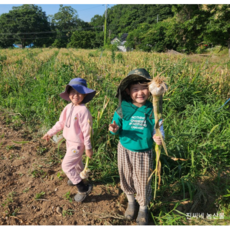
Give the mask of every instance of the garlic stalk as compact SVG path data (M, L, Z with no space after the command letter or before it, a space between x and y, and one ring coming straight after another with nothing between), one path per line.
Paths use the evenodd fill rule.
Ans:
M83 179L87 179L89 176L90 171L92 171L88 168L89 162L89 158L87 155L86 160L86 162L84 170L80 173L80 177ZM92 145L92 149L93 147L93 143L94 145L92 135L92 129L90 120L88 120L88 121L90 128L89 132L90 136L91 143Z
M167 90L167 86L164 81L164 79L157 76L149 83L149 90L151 93L153 97L153 106L155 122L155 126L156 136L159 136L161 139L163 147L167 155L168 155L165 143L159 128L159 121L161 117L161 114L159 110L159 102L160 98ZM148 179L148 183L149 182L154 172L155 174L155 182L154 199L155 201L156 193L157 181L157 177L159 178L158 183L158 190L160 185L161 179L161 174L160 176L161 166L160 158L161 150L161 146L160 146L156 144L155 146L156 158L156 167Z
M161 78L158 76L152 80L149 84L149 90L151 93L153 97L153 104L155 123L155 127L156 135L161 137L162 144L165 151L167 155L169 155L168 154L164 140L160 131L159 121L161 117L161 114L159 110L159 101L161 96L166 92L168 88L165 82L164 83L164 78Z

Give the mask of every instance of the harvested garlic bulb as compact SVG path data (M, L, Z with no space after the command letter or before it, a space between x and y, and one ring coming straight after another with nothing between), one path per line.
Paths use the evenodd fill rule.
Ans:
M83 179L87 179L89 176L89 174L91 170L88 168L85 170L84 170L80 173L80 177Z
M167 90L167 86L164 81L163 78L157 77L153 79L149 84L149 90L153 96L160 96L164 94Z
M86 160L86 164L84 170L80 173L80 177L83 179L87 179L89 176L90 171L91 171L88 167L89 161L89 157L87 157Z

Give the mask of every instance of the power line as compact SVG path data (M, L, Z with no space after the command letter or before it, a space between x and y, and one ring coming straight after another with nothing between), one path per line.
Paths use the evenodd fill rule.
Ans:
M37 34L51 34L58 33L71 32L83 30L92 29L98 28L102 28L105 26L103 25L101 26L95 26L87 27L71 30L54 31L50 31L34 32L28 32L22 33L24 32L20 33L21 32L17 33L0 33L0 35L22 35L26 34L24 35ZM117 24L108 24L108 26L114 26ZM119 25L122 26L126 26L124 25Z
M49 37L35 37L31 38L22 38L22 40L27 40L34 39L38 39L51 38ZM7 40L16 40L18 39L12 38L7 38ZM61 36L57 38L63 38L68 36Z
M17 35L30 34L41 34L45 33L43 34L48 33L58 33L55 31L49 31L45 32L37 32L23 33L18 32L20 33L0 33L0 35Z
M70 30L55 31L51 31L37 32L33 32L19 33L21 32L17 33L0 33L0 35L16 35L31 34L41 34L45 33L43 34L52 33L56 33L61 32L59 33L66 32L71 32L76 31L83 30L91 28L93 29L96 28L101 28L104 26L97 26L93 27L93 26L91 27L87 27L78 29Z
M30 38L19 38L17 39L22 39L26 40L31 39L39 39L50 38L52 37L32 37ZM58 36L58 38L64 38L69 36L66 35L64 36ZM18 38L7 38L7 40L15 40ZM83 30L84 28L83 29L73 30L76 31ZM56 31L59 32L65 32L63 31ZM102 26L97 26L100 27L104 27ZM64 31L67 32L69 31ZM1 32L0 34L1 36Z

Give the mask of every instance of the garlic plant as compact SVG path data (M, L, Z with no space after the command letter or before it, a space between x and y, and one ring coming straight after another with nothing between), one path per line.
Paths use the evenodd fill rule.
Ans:
M153 106L155 122L155 127L156 135L160 137L162 142L162 145L165 151L166 155L170 158L175 161L179 160L184 161L188 160L187 159L172 157L168 155L167 148L159 128L160 128L159 121L161 117L161 114L159 110L159 101L161 96L166 92L168 88L165 82L163 81L166 80L162 77L160 77L160 74L152 80L149 84L149 90L151 93L153 97ZM151 174L148 179L148 183L155 172L155 181L154 200L155 200L156 195L157 177L159 178L158 185L158 190L161 182L161 173L160 175L161 169L160 155L161 153L161 146L160 146L156 144L155 146L156 158L156 165L155 169Z
M80 173L80 177L83 179L87 179L89 176L90 171L92 171L88 168L89 162L89 158L87 155L86 160L86 162L84 170ZM89 129L91 143L92 145L92 149L93 147L93 142L92 133L92 129L90 120L88 120L88 122L90 126L90 131Z
M159 136L160 136L162 143L164 149L167 155L168 155L165 143L159 128L160 128L159 123L160 117L161 119L161 114L159 110L159 102L160 98L167 90L167 86L164 81L164 78L159 78L161 77L157 76L149 83L149 90L151 93L153 97L153 106L155 122L155 127L156 135ZM156 195L157 177L157 175L159 179L158 184L158 190L160 185L161 179L160 170L161 172L161 163L159 159L160 159L161 150L161 146L160 146L156 144L155 146L156 158L156 167L148 179L148 183L155 172L155 181L154 200L155 200Z
M89 158L87 155L86 160L86 162L84 170L80 173L80 177L83 179L87 179L89 177L90 169L88 167L89 162Z

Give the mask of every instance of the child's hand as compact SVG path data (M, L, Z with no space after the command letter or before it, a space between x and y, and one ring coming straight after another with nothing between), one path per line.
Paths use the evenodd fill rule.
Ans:
M89 156L87 157L91 158L93 154L93 150L91 149L86 149L85 152L86 156Z
M157 145L162 145L162 142L160 137L155 134L153 136L153 140L155 141Z
M109 131L114 132L112 133L116 133L118 131L119 127L116 123L117 122L113 121L113 124L109 124Z
M47 141L48 142L49 141L51 137L47 134L46 134L41 138Z

